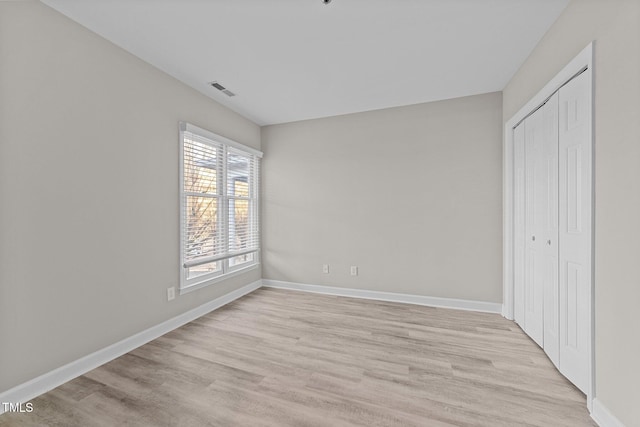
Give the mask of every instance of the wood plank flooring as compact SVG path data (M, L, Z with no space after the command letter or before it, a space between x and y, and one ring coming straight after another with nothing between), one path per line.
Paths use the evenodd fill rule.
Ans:
M497 315L262 288L33 400L34 412L27 414L10 413L0 416L1 426L401 426L596 426L589 416L583 395L556 371L544 354L515 324Z

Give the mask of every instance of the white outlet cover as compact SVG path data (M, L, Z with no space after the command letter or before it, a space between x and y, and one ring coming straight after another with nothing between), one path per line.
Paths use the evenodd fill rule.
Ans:
M167 288L167 297L168 301L175 299L175 287L171 287Z
M357 276L358 274L358 267L356 266L351 266L351 267L350 271L352 276Z
M322 270L324 274L328 274L329 272L329 265L327 264L323 264L322 269Z

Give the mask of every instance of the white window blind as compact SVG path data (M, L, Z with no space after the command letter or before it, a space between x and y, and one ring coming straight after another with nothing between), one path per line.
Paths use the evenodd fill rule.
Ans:
M180 122L181 157L181 213L180 217L181 237L181 289L205 285L228 273L257 264L259 260L259 171L261 152L187 123Z

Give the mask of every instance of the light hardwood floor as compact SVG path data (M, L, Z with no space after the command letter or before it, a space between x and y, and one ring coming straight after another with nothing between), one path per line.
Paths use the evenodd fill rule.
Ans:
M11 413L0 416L2 426L395 426L595 426L588 414L584 396L556 371L544 354L515 324L497 315L262 288L33 400L34 411L30 414Z

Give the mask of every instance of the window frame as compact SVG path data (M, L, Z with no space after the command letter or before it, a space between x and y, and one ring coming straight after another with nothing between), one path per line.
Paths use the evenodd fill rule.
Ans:
M179 252L180 270L179 291L180 295L210 285L258 267L260 263L260 253L261 249L259 223L260 179L260 160L263 156L262 152L181 120L179 124L179 236L180 248ZM202 196L216 198L216 218L217 226L221 227L222 233L221 239L225 250L220 260L221 266L220 270L208 273L188 279L188 269L185 265L185 242L188 236L185 231L186 215L186 199L190 194L185 189L185 133L191 133L211 142L210 147L216 151L216 156L222 167L217 167L216 193ZM256 163L254 169L249 171L248 182L248 197L241 200L247 200L248 212L247 220L257 246L255 250L250 251L253 255L253 260L237 265L230 266L230 260L235 257L229 250L230 217L229 207L231 199L238 200L237 195L230 196L227 180L229 176L228 170L228 161L229 153L247 156Z

